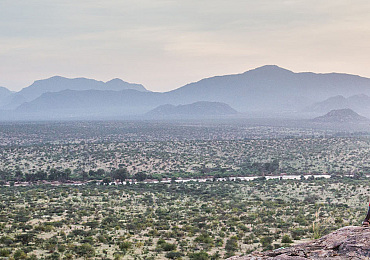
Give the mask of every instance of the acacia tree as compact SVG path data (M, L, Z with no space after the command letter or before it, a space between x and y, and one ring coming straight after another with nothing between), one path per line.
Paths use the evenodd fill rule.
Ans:
M141 181L143 181L147 179L148 177L149 176L145 173L143 172L139 172L135 174L134 177L136 180L140 182Z
M122 184L128 177L128 172L126 168L122 168L115 170L113 174L114 178L114 179L118 179Z
M22 180L24 176L23 173L19 170L18 169L15 173L15 177L17 180L17 182L20 182L21 178Z

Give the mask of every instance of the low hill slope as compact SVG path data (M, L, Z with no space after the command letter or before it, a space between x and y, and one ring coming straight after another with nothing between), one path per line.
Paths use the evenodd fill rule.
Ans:
M314 122L327 123L357 123L369 121L370 120L365 117L361 116L351 109L339 109L337 110L333 110L322 116L314 118L313 120Z
M219 102L211 102L201 101L190 104L176 106L168 104L166 105L162 105L148 112L147 116L157 117L155 116L189 116L194 117L211 116L230 115L237 114L237 111L232 108L227 104Z
M296 259L294 260L312 259L370 259L370 228L350 226L340 229L321 238L313 241L286 248L263 252L255 252L250 255L239 257L234 257L228 259L230 260L244 260L283 259Z

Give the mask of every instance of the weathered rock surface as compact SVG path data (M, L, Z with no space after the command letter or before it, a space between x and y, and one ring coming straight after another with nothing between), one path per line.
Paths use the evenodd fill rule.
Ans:
M287 248L263 252L255 252L250 255L241 257L233 257L229 260L252 260L277 259L281 260L298 259L296 260L305 259L370 259L370 228L349 226L340 229L321 238L310 242L301 244Z

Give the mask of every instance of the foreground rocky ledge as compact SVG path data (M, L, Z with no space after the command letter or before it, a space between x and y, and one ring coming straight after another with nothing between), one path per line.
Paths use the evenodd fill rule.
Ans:
M229 260L247 260L282 259L362 259L370 259L370 228L350 226L340 229L321 238L310 242L301 244L287 248L263 252L255 252L250 255L241 257L233 257Z

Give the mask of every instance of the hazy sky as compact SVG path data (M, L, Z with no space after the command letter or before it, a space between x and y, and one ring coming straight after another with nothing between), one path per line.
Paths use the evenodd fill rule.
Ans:
M190 82L206 77L242 72L266 64L274 64L296 71L333 72L345 72L370 77L370 1L366 0L187 0L77 0L0 0L0 85L13 90L18 90L29 85L35 80L58 75L69 77L87 77L105 81L118 77L126 81L144 84L149 90L162 91L176 88Z

